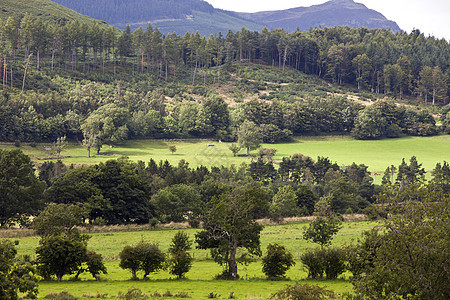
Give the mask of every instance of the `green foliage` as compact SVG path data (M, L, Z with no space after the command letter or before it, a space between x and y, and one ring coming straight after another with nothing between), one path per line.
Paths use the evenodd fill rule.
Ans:
M283 289L271 295L270 299L282 299L303 300L319 300L331 298L335 298L334 292L325 289L316 285L302 284L297 283L294 285L288 285Z
M291 186L287 185L288 186L281 187L278 191L274 196L271 205L270 210L271 214L277 214L283 217L293 217L299 215L298 199L296 194Z
M287 251L285 247L281 245L277 244L269 244L267 247L267 255L262 258L262 263L263 267L262 270L265 275L269 278L283 278L287 270L291 267L295 265L295 262L291 253Z
M183 278L185 273L186 273L191 269L192 265L193 258L187 251L191 249L192 241L189 240L189 235L184 232L180 231L175 234L169 247L169 252L171 255L169 262L169 270L171 274L175 275L179 278Z
M225 266L224 274L227 279L235 280L238 278L236 253L238 248L244 248L252 255L261 255L260 244L260 234L262 227L253 219L252 212L257 209L258 203L253 198L251 189L246 192L234 195L229 195L223 194L213 198L211 201L211 205L204 218L203 230L196 234L196 241L200 249L211 249L211 254L215 261Z
M46 207L37 217L33 219L32 228L36 230L37 234L45 236L48 235L71 234L73 232L77 232L77 227L85 225L84 221L87 215L87 211L86 208L80 205L68 204L59 204L50 203Z
M61 281L63 276L72 274L79 271L82 264L85 260L87 248L87 237L77 234L61 234L59 235L51 235L42 237L36 250L37 257L36 260L38 273L46 279L50 279L54 274L59 282Z
M116 160L110 160L95 166L75 168L68 171L54 181L53 184L46 192L47 201L50 202L72 204L80 203L88 205L90 210L89 217L92 221L101 216L109 224L131 223L132 222L141 224L147 223L152 215L152 208L149 202L150 194L150 188L148 183L139 175L138 171L137 164L125 159L120 159ZM120 185L120 189L116 188Z
M305 240L309 240L315 243L317 243L322 247L330 245L334 235L342 228L341 222L339 218L335 216L326 219L322 217L316 217L316 219L310 223L309 227L304 231L303 237Z
M34 169L29 157L20 150L0 150L0 194L2 195L0 198L0 227L12 224L20 219L24 216L36 213L42 206L42 201L43 185L38 179L35 174Z
M346 265L347 260L346 249L336 248L328 248L324 249L318 249L306 252L307 253L302 254L301 259L302 263L304 264L308 271L308 277L314 279L318 278L322 278L324 274L328 280L333 280L346 271L347 266Z
M148 296L144 293L138 288L129 288L127 292L125 293L119 292L118 297L120 299L139 300L143 300L148 299Z
M262 135L258 126L254 123L250 121L244 121L244 123L239 127L238 134L238 140L239 146L240 146L247 149L247 155L249 155L249 151L257 149L260 145L262 141Z
M233 156L236 156L240 150L242 148L237 145L233 143L233 145L232 143L229 147L230 150L233 154Z
M169 149L172 154L174 154L175 153L177 149L175 145L171 145L170 147L169 145Z
M96 280L100 280L100 279L99 275L102 274L100 273L107 274L107 269L105 266L103 262L102 255L95 252L95 251L91 250L87 250L86 255L86 260L87 270Z
M352 263L358 280L354 282L356 294L363 299L374 298L444 299L450 294L448 282L449 274L448 268L442 267L450 264L448 248L450 234L448 225L449 211L449 195L432 189L430 185L426 188L415 185L410 188L400 191L393 197L386 195L395 209L393 216L384 222L384 231L368 233L360 242L356 252L356 263ZM401 194L416 194L411 198ZM399 199L409 199L403 200L400 206Z
M31 262L25 258L21 260L17 260L16 257L17 251L13 242L5 240L1 240L0 243L0 299L13 300L19 299L19 293L26 293L26 297L32 299L36 298L38 291L37 280L34 275L35 269Z
M140 243L135 246L125 246L119 255L120 261L120 267L124 269L129 269L132 273L132 280L138 280L137 273L139 270L144 272L143 278L147 280L147 276L151 273L160 270L165 269L166 265L166 255L159 249L158 244L152 244L141 241Z

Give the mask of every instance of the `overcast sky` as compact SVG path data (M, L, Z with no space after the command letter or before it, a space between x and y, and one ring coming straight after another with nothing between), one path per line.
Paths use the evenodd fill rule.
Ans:
M415 28L418 29L426 35L432 35L438 38L445 38L450 41L450 0L354 0L357 2L365 4L368 8L373 9L381 13L387 18L396 22L401 28L409 33ZM252 12L268 10L278 10L303 6L307 6L324 3L327 0L205 0L217 8L241 12Z

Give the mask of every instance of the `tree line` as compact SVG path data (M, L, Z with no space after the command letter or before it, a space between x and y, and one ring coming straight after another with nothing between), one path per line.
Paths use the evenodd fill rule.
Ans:
M271 218L275 220L296 216L308 216L319 210L326 208L335 213L362 212L374 202L376 195L384 189L393 186L402 188L425 181L425 171L414 156L408 161L403 160L399 166L389 166L384 173L382 184L375 185L366 165L340 166L327 158L319 157L315 160L300 154L283 158L277 170L270 159L260 158L248 165L210 168L202 167L192 168L183 160L176 167L165 161L133 162L123 158L95 165L79 167L67 166L60 162L46 162L40 167L36 176L29 157L18 150L0 150L1 174L1 191L4 196L1 200L0 225L5 226L19 222L27 223L28 216L37 214L47 203L83 205L88 211L87 217L92 224L145 224L156 222L189 222L192 227L197 227L200 221L204 219L208 207L215 201L229 201L222 197L245 195L258 207L251 214L252 218ZM450 171L448 162L438 163L432 173L433 185L446 193L450 191Z
M133 32L128 27L122 32L112 27L101 27L97 24L89 25L75 21L63 24L51 25L28 14L22 17L14 15L0 23L0 54L3 70L1 74L3 89L20 81L25 87L26 71L32 61L36 70L40 70L43 65L52 70L78 71L84 73L95 73L116 70L117 64L125 65L127 61L136 73L154 73L168 81L188 76L193 83L197 82L199 69L218 68L214 80L220 81L221 75L220 69L236 62L258 62L276 66L283 70L290 67L308 74L313 74L337 84L351 84L374 92L394 95L401 98L405 95L419 95L426 102L443 105L448 104L450 47L447 41L425 36L419 31L393 33L389 30L345 27L319 28L288 33L280 29L270 31L265 28L260 32L243 29L238 32L229 32L215 36L203 37L196 33L190 33L180 36L175 33L162 35L157 27L140 28ZM208 72L203 72L203 83L207 80Z

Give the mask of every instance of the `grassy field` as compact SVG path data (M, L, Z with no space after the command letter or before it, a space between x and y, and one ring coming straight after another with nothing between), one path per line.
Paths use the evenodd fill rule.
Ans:
M133 245L142 240L152 242L159 242L160 247L166 252L170 242L176 231L172 229L129 232L104 232L90 234L89 248L101 253L107 261L108 274L104 276L104 280L97 282L85 273L79 282L70 281L68 276L64 277L62 282L39 282L40 299L51 292L67 291L76 296L88 295L107 294L107 298L113 299L121 292L127 292L129 288L138 288L149 296L155 292L162 294L169 290L173 295L181 291L186 292L194 299L207 299L208 293L213 292L219 294L222 299L227 298L230 292L234 292L237 299L267 299L270 294L280 289L287 284L292 284L298 281L327 287L337 293L341 294L351 289L351 284L348 280L349 274L345 274L340 279L332 281L316 280L306 280L307 274L298 258L304 251L318 246L302 239L302 231L309 223L295 223L291 224L266 226L261 235L263 253L269 243L279 243L285 245L293 254L296 259L296 264L287 274L290 280L282 281L265 281L261 268L261 262L257 261L246 266L239 265L239 274L242 279L235 282L213 280L214 276L221 272L221 267L212 261L207 259L209 251L193 249L192 253L196 259L190 272L185 280L177 280L165 270L151 275L149 281L130 281L130 272L120 269L117 255L125 245ZM360 221L358 222L345 222L343 227L333 241L333 246L351 245L362 233L378 224L373 222ZM35 237L19 238L18 255L33 255L39 239ZM193 238L198 229L183 229Z
M390 165L398 166L404 157L407 161L412 156L416 156L418 160L428 172L434 168L437 162L450 161L450 134L432 137L407 137L395 139L387 139L371 141L356 140L347 136L299 137L295 138L293 142L281 144L263 144L263 147L278 149L275 159L280 161L282 157L289 156L295 153L300 153L310 156L315 159L319 156L324 156L341 165L348 165L354 162L368 165L370 171L381 173ZM155 161L166 160L176 165L179 160L183 159L189 162L191 166L205 165L209 167L223 165L228 166L232 164L239 165L244 162L250 164L251 158L243 156L234 157L228 147L230 143L220 143L216 141L202 140L168 141L158 140L137 140L128 142L113 148L106 146L102 149L101 155L95 155L91 158L87 158L87 151L77 144L71 144L61 153L66 157L62 160L67 164L94 164L122 156L126 156L135 161L139 160L147 161L152 157ZM39 144L34 149L24 142L20 148L38 163L56 155L52 151L44 151L45 144ZM0 148L9 149L16 148L11 144L0 144ZM177 151L172 155L169 150L169 145L176 145ZM240 153L245 154L244 149Z

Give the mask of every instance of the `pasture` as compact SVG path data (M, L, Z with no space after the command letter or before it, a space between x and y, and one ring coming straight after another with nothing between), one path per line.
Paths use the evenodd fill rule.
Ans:
M274 292L289 284L297 282L321 285L340 294L351 290L351 284L348 279L350 274L346 274L337 280L332 281L318 280L307 280L307 274L298 258L306 250L319 246L305 241L302 237L303 229L309 224L304 222L286 224L265 226L261 236L261 246L264 255L268 243L279 243L285 246L294 256L297 264L289 270L287 274L289 280L281 281L267 281L261 270L261 261L258 260L246 266L240 264L238 268L240 280L233 282L213 279L215 275L221 273L221 267L209 259L209 251L196 249L194 244L191 252L195 259L192 269L187 275L187 279L177 280L166 271L151 274L148 281L130 281L131 274L119 267L118 255L125 245L133 245L142 240L150 242L158 242L162 250L167 251L172 237L177 233L175 229L159 229L143 231L120 232L108 231L90 233L89 248L101 253L106 261L108 271L107 275L102 276L103 280L98 282L93 280L88 274L81 275L81 281L70 281L70 276L65 276L62 282L39 282L39 298L45 297L48 293L66 291L78 297L104 295L109 299L115 299L120 291L125 293L131 288L138 288L144 293L150 295L156 292L162 295L168 291L174 294L181 292L187 292L192 299L207 299L210 292L220 295L220 299L227 299L230 292L234 292L237 299L266 299ZM379 223L363 221L343 222L343 227L333 241L333 246L342 246L354 243L364 230L369 230ZM38 244L39 237L32 236L12 239L20 241L17 247L19 255L34 255L34 250ZM192 240L198 229L180 229L188 233Z
M398 166L403 158L408 161L412 156L416 156L419 161L428 173L434 168L437 162L450 161L450 134L431 137L407 137L369 141L356 140L348 136L331 136L295 137L291 143L273 144L263 144L262 147L278 149L274 158L277 162L283 157L290 156L295 153L302 153L315 159L319 156L329 157L332 161L342 165L348 165L353 163L369 165L369 170L374 173L382 173L390 165ZM209 167L214 166L229 166L233 164L237 166L243 163L250 163L252 158L244 155L246 149L242 149L239 156L234 157L228 148L231 143L224 143L208 140L132 140L111 148L105 145L98 156L93 150L91 159L87 157L87 151L77 144L69 144L62 152L64 164L94 164L114 158L125 156L134 161L140 160L146 162L152 157L157 163L161 160L168 160L171 164L176 165L182 159L188 162L192 168L201 165ZM57 157L54 152L44 150L44 146L52 147L50 144L39 144L35 147L31 147L27 144L23 143L20 148L27 154L31 156L32 160L38 163ZM2 143L0 148L7 149L13 149L15 145ZM168 148L172 145L176 145L176 152L172 154Z

